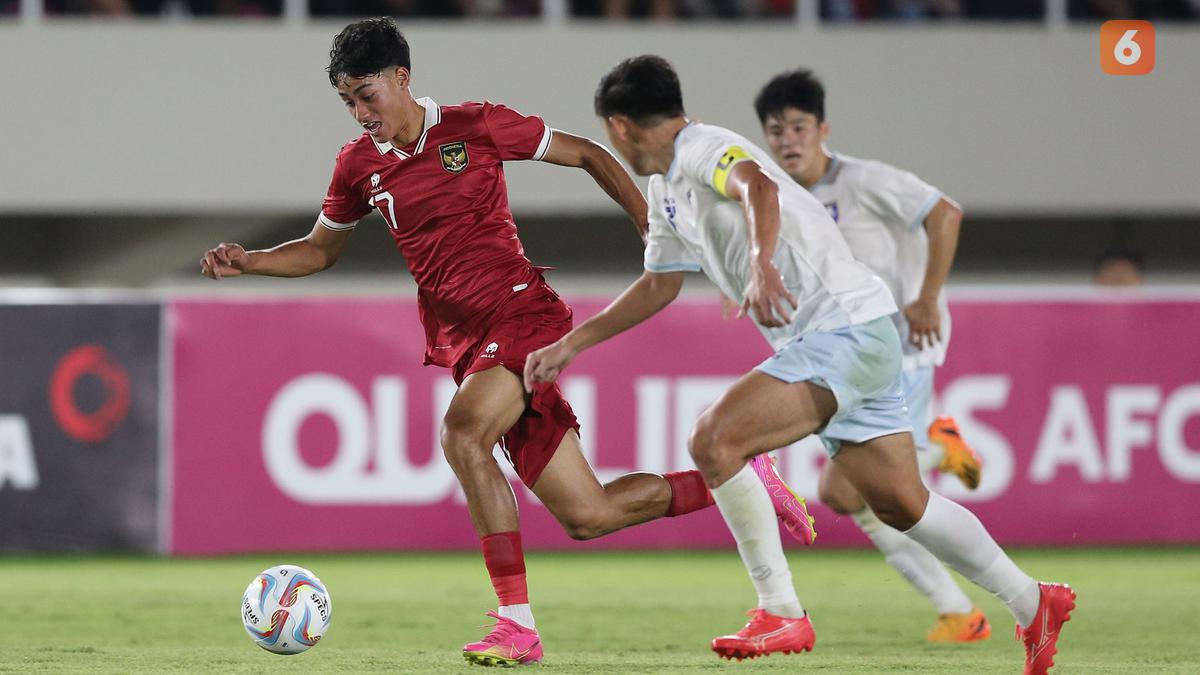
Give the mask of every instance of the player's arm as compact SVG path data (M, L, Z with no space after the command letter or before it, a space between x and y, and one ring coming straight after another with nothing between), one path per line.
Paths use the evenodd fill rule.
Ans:
M749 311L759 324L768 327L779 327L789 324L797 304L795 297L785 288L782 278L772 261L778 242L781 219L777 185L754 160L738 161L731 158L729 166L723 166L727 160L722 160L714 174L713 187L723 195L741 203L749 232L751 277L739 317Z
M270 249L247 251L239 244L223 243L207 251L201 261L202 276L213 279L249 274L282 277L297 277L309 275L331 267L338 259L352 230L333 230L318 222L306 237L283 243Z
M910 327L908 340L917 347L930 346L941 340L940 311L938 305L938 297L952 267L957 246L963 214L961 206L943 195L930 211L924 221L929 243L929 252L925 275L920 293L917 300L905 307L903 311Z
M524 371L524 383L527 391L531 391L535 383L553 381L578 353L629 329L660 311L677 297L683 282L683 272L668 272L660 273L645 271L639 279L632 284L604 310L571 331L553 344L529 354Z
M647 237L648 224L647 203L641 192L620 163L606 147L589 139L555 130L543 160L558 165L584 169L609 196L629 214L643 240Z

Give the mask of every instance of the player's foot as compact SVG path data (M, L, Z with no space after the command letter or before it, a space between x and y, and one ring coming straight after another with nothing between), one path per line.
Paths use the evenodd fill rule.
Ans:
M766 487L778 518L793 537L807 545L812 544L816 537L815 520L808 514L805 500L794 493L778 473L774 465L774 458L767 453L756 455L750 462L753 469L760 480Z
M937 417L930 426L928 432L930 441L940 446L944 451L942 459L938 467L939 471L955 475L969 490L975 490L980 484L982 464L980 457L963 439L955 420L951 417Z
M721 658L742 660L777 653L789 654L802 651L811 651L815 643L815 634L810 620L807 615L799 619L780 617L761 608L749 611L750 621L734 635L721 636L713 639L711 647Z
M1076 594L1067 584L1039 583L1040 598L1039 605L1032 624L1024 628L1017 624L1016 638L1024 643L1026 655L1025 675L1045 675L1053 665L1053 658L1057 651L1056 644L1063 624L1070 619L1070 613L1075 607Z
M974 608L970 613L949 613L940 615L937 622L927 635L927 641L938 643L962 643L986 640L991 635L991 627L984 614L979 608Z
M507 667L540 663L543 656L543 651L538 633L512 620L489 611L487 615L497 620L489 634L480 641L468 644L463 647L463 657L472 664Z

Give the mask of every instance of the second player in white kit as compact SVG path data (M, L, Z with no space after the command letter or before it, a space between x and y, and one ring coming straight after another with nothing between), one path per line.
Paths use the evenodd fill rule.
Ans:
M978 486L980 466L977 455L963 443L953 419L940 417L934 425L935 443L931 443L933 371L945 361L951 326L944 288L956 247L962 213L957 204L912 173L878 161L865 160L830 152L825 145L831 127L825 116L824 85L808 70L783 72L763 87L754 102L771 154L791 179L809 190L838 225L854 256L885 281L901 310L891 317L904 342L902 385L922 471L937 467L956 474L970 489ZM936 558L915 542L882 523L833 464L827 464L820 482L820 500L837 512L850 515L896 569L932 602L940 618L927 637L938 642L969 642L988 638L991 629L983 613L974 607Z

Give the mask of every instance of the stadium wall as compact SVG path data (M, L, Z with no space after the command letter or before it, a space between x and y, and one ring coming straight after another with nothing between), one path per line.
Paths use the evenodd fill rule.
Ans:
M801 65L813 67L826 79L836 149L902 164L983 213L1200 214L1200 193L1193 186L1200 169L1200 125L1195 124L1195 74L1200 67L1200 28L1183 25L1157 27L1158 63L1149 77L1111 77L1099 71L1097 26L966 26L801 30L793 24L667 28L657 25L572 24L554 30L538 24L446 24L421 21L406 28L414 50L414 91L444 103L487 97L542 116L554 127L597 137L603 134L591 111L591 95L600 74L623 57L652 51L671 57L681 73L690 114L759 137L750 102L759 85L776 72ZM358 131L331 91L323 70L336 23L107 23L56 21L33 27L0 25L0 99L0 213L58 214L307 212L316 210L338 148ZM608 212L612 208L584 175L518 163L509 166L512 205L522 213Z
M460 492L437 447L437 424L455 389L444 370L418 366L425 341L412 301L386 298L269 299L177 298L163 302L84 303L56 293L55 299L0 303L0 347L7 364L0 390L0 550L160 550L180 555L293 550L471 549L477 546ZM1069 292L985 290L954 296L953 350L938 379L940 409L955 416L986 464L980 490L968 493L950 478L933 477L932 487L970 505L1002 543L1030 546L1200 542L1200 371L1192 344L1200 329L1200 295L1102 295L1090 289ZM763 341L749 322L720 321L716 301L687 297L633 332L579 357L563 384L582 422L583 444L602 481L631 470L666 471L690 467L685 443L692 422L733 380L768 355ZM653 523L584 544L572 543L528 491L518 485L526 543L532 548L724 547L730 540L715 511ZM798 492L813 498L823 450L813 438L780 452L780 468ZM848 520L815 506L822 545L859 546L867 542ZM574 302L579 320L601 309L603 299ZM262 514L303 527L262 527Z

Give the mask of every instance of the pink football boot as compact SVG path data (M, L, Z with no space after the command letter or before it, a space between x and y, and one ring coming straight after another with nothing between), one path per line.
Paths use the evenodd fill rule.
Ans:
M767 452L756 456L749 462L760 481L766 486L778 518L790 534L796 539L806 545L812 544L816 536L813 517L808 514L805 500L795 494L778 473L774 465L774 459Z
M497 620L489 634L480 641L468 644L463 647L464 658L471 664L506 667L541 663L543 651L538 633L496 613L489 611L487 615Z

